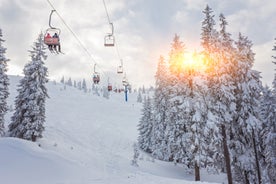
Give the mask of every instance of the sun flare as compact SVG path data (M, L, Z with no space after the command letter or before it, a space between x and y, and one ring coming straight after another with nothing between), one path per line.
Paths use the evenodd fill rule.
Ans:
M194 70L199 71L199 72L204 70L206 66L205 65L203 55L199 54L201 53L193 52L186 52L188 53L184 53L184 57L182 65L183 65L183 69L186 70Z

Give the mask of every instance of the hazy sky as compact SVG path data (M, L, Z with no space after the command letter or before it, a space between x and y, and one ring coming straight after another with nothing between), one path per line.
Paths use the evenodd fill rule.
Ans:
M87 54L56 14L52 15L52 25L61 29L61 39L62 49L65 55L54 55L48 52L48 58L45 63L49 70L49 77L58 81L64 76L66 80L70 77L74 80L80 80L84 78L91 84L91 78L95 61L97 65L96 70L103 76L102 84L106 84L108 76L114 85L120 85L122 77L115 73L122 57L128 81L135 87L154 85L154 77L159 56L163 55L167 59L174 33L178 34L189 51L200 50L200 43L201 23L204 17L202 11L208 4L213 10L218 25L218 17L220 13L224 14L228 23L227 30L232 34L232 38L236 39L239 32L248 37L254 44L253 49L256 54L254 68L261 72L263 83L271 85L275 71L271 56L276 54L272 49L276 35L276 0L212 0L208 1L204 0L105 0L110 18L114 25L114 32L117 46L120 56L119 57L115 47L108 48L103 46L103 38L110 29L102 0L50 0L58 12L75 33L91 55ZM0 29L1 27L5 41L4 45L7 49L6 56L10 59L9 66L9 74L22 75L23 67L30 59L28 51L40 32L44 33L48 26L49 15L52 9L46 0L0 0Z

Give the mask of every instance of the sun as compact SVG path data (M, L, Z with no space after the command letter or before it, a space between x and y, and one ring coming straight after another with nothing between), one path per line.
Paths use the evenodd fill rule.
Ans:
M195 52L186 52L185 54L184 52L184 57L182 65L183 65L183 69L186 70L191 71L191 70L200 72L205 71L203 70L207 67L206 66L204 62L204 59L202 54Z

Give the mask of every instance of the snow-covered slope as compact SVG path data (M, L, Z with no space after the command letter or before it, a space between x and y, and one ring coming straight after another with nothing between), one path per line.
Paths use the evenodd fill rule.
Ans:
M112 92L109 100L89 93L85 93L72 87L67 86L65 90L63 85L51 82L47 84L49 97L51 98L47 99L46 110L46 120L44 137L36 143L26 141L13 138L0 138L0 183L11 184L41 184L45 183L49 184L53 183L58 184L92 184L90 183L119 184L140 183L161 184L171 183L178 184L193 183L193 176L186 174L181 166L175 166L171 163L157 161L153 162L147 154L142 154L143 159L139 159L139 167L134 167L130 165L133 155L133 144L137 138L137 124L140 117L142 104L136 102L137 94L129 94L129 102L124 102L124 93L118 94ZM16 95L16 87L20 77L10 76L11 82L9 104L12 105ZM225 176L210 176L203 173L202 180L208 182L221 182L225 181ZM6 117L8 125L12 111L10 111Z

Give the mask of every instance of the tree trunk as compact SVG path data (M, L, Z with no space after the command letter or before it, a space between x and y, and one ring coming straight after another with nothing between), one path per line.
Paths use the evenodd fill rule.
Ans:
M254 149L255 159L257 172L258 178L258 183L261 184L261 175L259 162L257 149L256 144L255 134L253 128L252 130L252 136Z
M227 173L228 184L232 184L233 183L232 179L231 166L230 160L230 156L228 148L227 141L225 126L222 124L221 126L222 130L223 144L223 148L224 152L225 162Z
M250 184L248 177L248 172L246 171L244 171L245 179L245 184Z
M195 162L195 181L200 181L200 168L196 160Z

